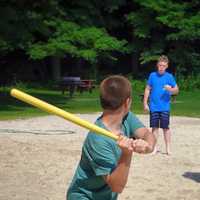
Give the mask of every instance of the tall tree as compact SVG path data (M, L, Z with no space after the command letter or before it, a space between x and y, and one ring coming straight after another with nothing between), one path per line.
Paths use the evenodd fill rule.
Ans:
M23 0L19 1L7 0L9 1L2 1L0 5L1 14L0 25L5 28L0 35L0 50L5 53L17 49L23 49L33 59L42 59L46 57L52 56L54 77L56 80L59 76L59 60L67 54L78 59L84 59L93 64L103 57L114 59L113 52L125 52L129 49L126 46L127 42L124 40L119 40L111 35L113 27L118 26L119 22L112 14L116 10L122 5L125 4L125 0L117 0L113 1L107 0L103 2L99 0L95 1L91 0L81 1L63 1L51 0L47 1L43 0L39 2L37 1L28 1Z
M132 0L133 4L135 5L136 9L129 13L127 17L128 22L132 25L133 31L133 37L136 44L139 44L140 58L141 64L149 63L150 62L156 60L159 55L163 53L168 54L172 62L176 64L178 72L183 73L183 71L189 72L197 70L199 74L200 72L198 68L200 64L200 50L197 44L199 44L200 28L200 22L199 1L194 0L192 1L184 1L162 0Z

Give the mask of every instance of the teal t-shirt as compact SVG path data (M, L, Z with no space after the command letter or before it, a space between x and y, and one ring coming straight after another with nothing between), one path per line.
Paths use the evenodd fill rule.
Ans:
M67 200L79 200L77 199L86 200L116 200L118 194L113 192L112 192L110 188L104 180L102 175L107 175L112 173L112 172L116 167L119 159L121 155L121 151L116 142L116 141L106 136L101 135L89 132L85 140L82 150L81 160L80 161L70 186L67 193ZM140 128L144 126L140 121L133 113L129 112L123 119L122 128L123 134L129 138L134 136L136 129ZM96 120L95 124L101 127L107 129L102 122L101 117Z

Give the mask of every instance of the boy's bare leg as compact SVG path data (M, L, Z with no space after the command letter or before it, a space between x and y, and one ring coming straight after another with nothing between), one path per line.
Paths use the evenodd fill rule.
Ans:
M170 129L163 129L164 137L165 144L166 148L166 154L170 155L171 153L170 145L171 141L171 133Z
M154 135L156 139L156 142L158 140L159 132L159 128L152 128L152 132ZM158 150L157 149L157 145L155 145L154 150L152 153L152 154L156 154Z

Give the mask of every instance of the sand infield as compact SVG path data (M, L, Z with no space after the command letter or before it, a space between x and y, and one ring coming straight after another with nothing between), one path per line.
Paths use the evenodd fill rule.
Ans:
M80 157L82 143L87 133L87 130L58 117L54 116L48 116L44 117L39 117L23 120L0 121L0 200L64 200L66 191L73 175ZM168 156L164 154L163 136L161 132L158 143L160 151L157 155L141 155L135 154L132 163L128 183L123 193L119 195L119 200L200 200L200 119L183 117L177 117L171 116L172 142L172 155ZM94 114L76 114L82 118L94 122L99 113ZM147 127L148 125L148 115L137 115Z

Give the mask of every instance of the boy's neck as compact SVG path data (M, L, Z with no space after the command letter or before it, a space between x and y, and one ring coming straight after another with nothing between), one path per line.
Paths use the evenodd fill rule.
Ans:
M166 71L161 72L157 71L157 74L160 76L164 75L166 72Z
M116 134L120 134L122 132L121 127L123 118L123 114L120 112L111 112L105 111L102 116L102 121L103 123L106 127L108 129L112 132Z

